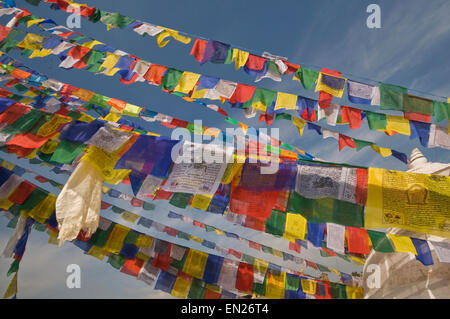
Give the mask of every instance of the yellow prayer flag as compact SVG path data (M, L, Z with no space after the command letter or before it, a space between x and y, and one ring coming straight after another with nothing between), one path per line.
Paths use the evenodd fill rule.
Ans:
M32 90L29 90L23 94L23 96L30 97L35 97L39 96L39 93L36 92Z
M139 259L146 261L148 261L150 258L151 257L147 255L140 251L138 251L136 255L136 258Z
M253 108L258 110L266 112L265 111L267 110L267 106L265 105L260 101L256 102L253 102L252 105Z
M250 52L240 50L235 48L233 48L232 55L232 61L235 61L235 66L236 70L244 66L246 63L250 54L248 53Z
M89 249L88 254L100 260L103 260L106 256L108 252L107 251L105 248L99 247L94 245Z
M276 299L284 299L285 291L285 285L286 273L281 271L279 276L272 274L274 273L269 273L266 285L266 293L265 297L267 298Z
M24 98L19 101L19 102L23 104L30 104L36 102L34 99L28 98Z
M86 47L91 49L96 45L103 44L101 45L105 44L101 42L96 40L92 40L94 41L90 41L82 44L83 47Z
M15 204L7 199L0 199L0 208L6 210L8 210Z
M346 78L342 78L342 77L325 74L321 72L320 71L317 81L315 92L322 91L323 91L334 96L341 98L343 94L345 88L345 84L347 80ZM328 84L327 86L327 81L324 81L324 77L332 79L332 83L328 83L329 85ZM334 87L330 86L332 84Z
M118 71L121 69L117 68L114 68L114 67L120 58L120 55L112 54L114 53L107 52L107 55L104 61L100 67L100 70L104 69L103 68L108 70L105 74L105 75L112 76Z
M301 283L302 289L305 294L314 295L315 295L316 291L316 282L311 280L305 279L301 279Z
M307 225L307 221L303 216L299 214L287 213L286 215L285 234L284 234L286 238L301 239L302 241L305 237L306 229Z
M57 131L62 124L70 122L72 119L68 117L64 117L57 114L54 114L50 120L41 126L37 132L37 135L42 137L46 137L51 135Z
M54 194L50 193L50 194L36 205L32 210L28 212L28 216L31 217L41 224L44 224L46 220L50 217L55 209L56 198L57 198Z
M17 44L17 48L18 47L31 50L40 50L42 46L41 43L43 39L43 37L37 34L28 33L24 39L19 43Z
M188 252L185 263L183 267L183 272L194 277L195 278L201 279L203 276L205 266L208 258L208 254L207 253L192 249L191 248Z
M27 21L27 28L28 28L33 25L40 23L41 22L46 20L44 19L35 19Z
M193 235L189 235L189 239L196 242L201 243L203 242L203 239Z
M137 117L138 117L141 112L142 108L138 106L127 103L124 109L123 110L123 114L128 116Z
M17 286L17 272L15 272L15 274L7 288L3 296L3 299L6 299L11 297L17 294L18 291Z
M52 50L50 49L41 49L37 50L33 50L32 54L28 57L31 59L31 58L40 57L45 57L51 54L52 52Z
M290 94L286 93L278 92L275 105L274 110L283 109L287 109L294 110L296 109L297 99L297 95Z
M450 238L450 222L448 218L449 205L448 192L450 188L450 177L437 175L421 174L373 168L369 168L368 189L368 194L365 211L365 228L371 229L392 227L444 237Z
M362 287L348 286L346 286L347 298L350 299L362 299L364 296L364 291Z
M7 169L10 170L11 170L16 166L15 164L5 160L2 162L2 166Z
M178 31L171 29L159 26L157 26L165 31L160 32L156 37L156 40L159 47L163 47L167 45L170 41L170 39L163 41L166 39L172 37L176 40L185 44L188 44L191 40L191 38L184 36L180 35Z
M191 208L196 208L202 210L206 210L208 207L213 197L213 195L204 195L196 194L193 198L191 205Z
M193 89L197 82L200 77L200 74L193 73L191 72L187 71L183 72L179 80L177 85L174 90L174 91L184 93L188 93Z
M133 244L137 247L140 248L146 248L150 247L153 243L154 239L152 237L142 234L140 234L136 240L137 241Z
M415 254L413 255L417 255L417 253L416 249L414 245L409 237L400 235L392 234L388 233L387 236L391 239L394 246L396 252L409 252Z
M387 115L386 114L386 118L387 124L385 129L388 131L394 131L400 134L406 135L409 136L411 135L410 126L409 120L401 116Z
M222 179L221 183L226 184L230 184L233 179L235 175L242 171L243 165L243 163L239 163L235 162L234 163L230 163L228 164L223 176Z
M116 184L128 176L131 170L127 169L114 169L114 167L119 158L117 154L120 152L120 148L116 151L112 153L109 153L91 144L87 149L85 155L80 159L87 161L98 169L102 176L105 182L112 184Z
M199 99L204 97L208 90L208 89L197 90L195 89L192 94L190 98Z
M140 216L133 213L126 211L122 213L121 218L128 222L133 223L137 222L136 221L139 217Z
M385 157L391 156L392 154L392 153L391 149L380 147L374 144L371 145L371 146L373 150L374 150L382 156Z
M306 121L303 120L294 116L292 116L292 120L294 125L298 128L299 134L301 137L303 134L303 132L306 125Z
M170 294L175 297L183 299L186 299L188 295L191 285L192 282L181 277L177 277L174 285Z
M95 118L85 113L82 113L81 117L77 120L80 121L84 122L89 123L96 119Z
M116 224L113 229L109 236L108 240L105 246L105 250L112 253L113 254L119 254L122 249L123 243L130 229L127 227L123 226L119 224Z
M113 108L111 108L111 111L103 118L99 118L103 120L116 123L119 119L120 120L122 114L113 111Z
M263 260L256 258L254 258L254 260L253 264L255 272L258 272L264 274L266 273L269 265L269 263Z

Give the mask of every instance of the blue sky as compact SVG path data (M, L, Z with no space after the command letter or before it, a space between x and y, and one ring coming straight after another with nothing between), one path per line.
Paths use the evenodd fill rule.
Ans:
M382 1L341 0L297 1L161 1L157 2L139 1L113 1L100 0L83 2L107 11L118 12L140 20L228 43L259 53L265 52L288 57L288 61L314 68L325 67L340 71L356 80L373 79L443 96L450 95L448 54L450 25L448 18L450 4L447 0ZM46 244L47 235L32 232L19 275L19 297L29 298L168 297L162 293L153 291L145 284L119 272L108 265L82 253L79 249L68 243L60 248ZM80 70L65 70L57 67L58 59L54 56L42 59L25 59L12 51L11 55L27 65L53 78L112 97L191 121L202 118L204 125L225 129L227 124L220 115L192 103L187 103L174 96L162 93L158 88L142 83L123 85L114 77L107 77ZM152 37L143 38L129 30L107 30L103 24L95 24L83 19L80 32L151 62L252 85L252 78L241 70L235 71L232 66L211 64L199 65L189 53L192 44L185 45L172 40L165 48L159 48ZM306 130L302 138L295 128L281 120L272 126L280 128L280 139L325 160L393 169L405 170L406 166L393 157L383 158L368 148L358 152L348 148L338 152L337 142L331 139L323 140L316 133ZM340 132L409 154L417 146L431 161L450 162L450 151L439 149L424 149L418 142L401 135L388 138L384 133L370 131L364 121L364 129L352 131L346 128L337 128ZM260 87L317 98L313 91L304 91L299 82L292 81L290 76L285 76L281 84L266 78L255 85ZM26 8L36 15L53 19L59 24L65 24L67 13L51 10L47 4L34 7L18 0L16 6ZM82 268L82 289L67 289L65 285L66 265L77 262ZM378 3L381 8L381 29L368 29L366 8L369 3ZM231 109L227 104L223 107L233 117L255 127L263 127L256 119L246 120L240 110ZM4 291L8 282L4 277L11 260L0 259L0 291ZM5 245L13 230L5 228L6 218L0 218L0 247ZM146 125L150 130L167 135L171 132L159 125ZM335 102L346 106L346 97ZM2 17L2 25L9 19Z

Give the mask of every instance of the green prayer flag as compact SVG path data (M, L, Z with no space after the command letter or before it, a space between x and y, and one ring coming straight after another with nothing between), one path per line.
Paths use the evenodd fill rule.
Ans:
M360 140L354 138L353 140L355 141L356 146L356 150L358 151L367 146L373 145L374 143L368 141Z
M47 230L47 229L46 225L37 223L34 223L32 228L39 232L43 232Z
M381 109L386 110L394 110L403 111L403 102L404 96L408 93L406 88L389 84L379 83L380 97L380 103Z
M450 103L437 101L433 101L433 115L435 118L436 123L438 123L445 120L450 119Z
M272 248L264 245L261 245L261 248L264 253L272 254Z
M370 130L372 130L385 129L387 124L386 115L381 113L376 113L368 111L365 111L367 118Z
M206 291L206 289L203 282L200 280L196 278L194 278L193 277L192 282L188 295L187 299L203 299Z
M90 19L88 20L94 23L98 22L101 18L102 17L101 10L97 9L96 10L93 14L90 15L88 19Z
M98 94L96 94L92 96L89 102L96 105L107 109L111 107L106 103L109 99L108 100L105 96Z
M266 292L266 288L267 278L268 276L266 272L265 278L263 283L261 284L254 282L253 285L253 292L258 295L261 296L265 296Z
M116 206L112 206L111 209L114 213L118 214L122 214L125 210L120 208Z
M7 228L15 228L19 218L19 215L15 215L9 222L8 221ZM16 205L19 206L20 208L20 205Z
M52 156L50 160L57 163L64 164L72 164L73 160L85 149L86 145L81 143L73 142L66 140L61 140Z
M310 90L313 89L318 78L319 72L311 69L300 67L296 72L297 77L299 78L303 86L306 90Z
M145 210L154 210L156 206L152 203L149 203L144 201L143 208Z
M82 115L82 113L80 112L71 111L65 115L74 119L74 120L78 120Z
M331 294L333 299L347 299L346 286L342 284L338 283L330 282L331 288Z
M124 244L134 244L139 236L139 233L136 232L132 230L128 232L124 240Z
M382 232L373 231L371 230L367 230L374 250L378 252L390 253L395 251L392 246L386 234Z
M115 255L111 254L109 257L107 262L112 265L115 269L121 269L126 259L127 258L121 255Z
M329 268L319 264L317 264L317 266L319 270L319 271L324 272L330 272Z
M281 237L284 233L286 218L286 213L276 210L272 210L272 212L271 217L266 220L266 232L274 235L278 237Z
M179 70L171 68L168 68L163 77L162 80L160 87L163 89L170 91L174 90L174 89L177 85L180 78L183 72Z
M178 260L174 258L172 258L171 266L175 268L175 269L182 270L186 260L187 256L186 250L185 252L182 259L180 260Z
M246 254L242 254L242 259L241 257L242 262L244 262L250 264L254 264L254 257L251 256Z
M413 112L422 114L431 115L432 114L433 106L433 101L431 100L415 96L405 94L405 95L403 99L403 111L406 112Z
M170 204L179 208L184 209L188 204L192 196L192 194L187 193L175 192L172 196L169 202L169 204Z
M109 232L101 229L97 229L97 230L92 236L89 242L91 244L94 246L100 247L104 247L106 244L108 240L108 238Z
M14 134L25 133L31 130L34 126L40 119L40 118L44 116L44 112L37 109L31 109L28 113L22 116L18 119L12 124L8 126L1 130L2 133L7 134Z
M230 117L228 117L224 120L227 122L234 125L238 124L238 121Z
M49 193L41 189L37 188L35 188L28 197L22 205L20 210L30 211L38 204L47 197Z
M189 234L186 233L182 231L178 231L177 236L179 238L180 238L184 239L189 240Z
M7 273L7 277L9 277L12 273L16 273L19 269L19 264L20 264L19 260L15 259L17 260L14 260L11 264L9 269Z
M277 114L276 115L275 120L283 120L281 119L290 120L288 121L292 120L292 116L290 114L284 113L279 113Z
M354 227L364 227L364 206L357 204L339 200L334 199L334 203L333 216L331 222L342 225Z
M122 15L118 13L112 13L108 16L106 17L101 21L106 25L111 25L116 26L122 29L127 26L132 22L134 21L134 19Z
M205 225L205 228L206 232L211 232L215 230L215 227L209 226L210 225Z
M228 50L226 58L224 62L224 64L231 64L232 62L233 50L234 49L230 47Z
M255 91L251 101L252 103L253 104L259 102L264 105L264 106L269 107L271 106L276 96L277 92L270 90L262 88L257 88Z
M285 289L288 290L294 291L298 291L298 290L300 286L300 277L296 276L291 276L287 275L286 278L285 285Z

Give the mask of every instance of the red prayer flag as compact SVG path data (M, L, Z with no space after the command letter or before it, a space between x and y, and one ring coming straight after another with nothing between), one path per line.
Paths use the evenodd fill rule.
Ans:
M288 68L285 72L285 74L290 74L296 72L300 67L301 66L287 61L282 61Z
M204 299L221 299L221 294L217 292L213 291L209 289L206 289L205 296L204 294Z
M4 111L0 114L0 123L5 123L9 125L11 125L18 119L25 114L28 113L31 108L22 104L18 103L15 103L10 106Z
M339 134L339 151L340 151L347 146L352 148L356 148L356 144L354 140L350 137L345 135Z
M237 290L244 292L249 292L253 291L254 272L253 267L251 264L240 262L239 265L237 273L236 281L236 285L235 286Z
M359 109L354 108L346 106L342 106L341 109L341 115L343 124L348 122L351 129L355 129L360 128L361 124L361 110Z
M144 261L144 260L137 258L133 259L126 259L120 271L123 273L125 273L132 276L137 277L139 273L141 268L143 267Z
M206 46L208 42L208 41L200 39L197 38L195 41L193 46L190 52L190 55L193 55L195 59L199 62L202 62L203 57Z
M73 58L78 60L82 58L89 52L92 50L91 48L82 46L74 46L67 54L68 56L72 56Z
M410 120L417 121L421 122L430 123L431 119L431 116L429 115L413 112L404 112L404 117Z
M230 97L229 102L233 104L237 102L244 103L251 100L256 89L256 87L239 83L238 83L234 92L232 96Z
M355 193L356 191L356 201L358 204L365 205L366 203L367 198L368 180L368 170L366 169L357 168L357 181L356 188Z
M27 181L23 181L12 193L8 198L8 200L16 204L23 204L25 201L36 187L36 186L32 184Z
M4 144L9 145L14 145L19 146L25 148L32 149L41 147L51 136L45 137L41 137L31 133L22 133L15 135L11 140ZM59 132L55 132L55 134L57 133Z
M12 30L12 28L6 26L0 25L0 41L3 41L9 34Z
M266 58L249 54L248 60L247 61L245 65L248 69L253 70L259 71L262 70L266 61Z
M157 85L161 85L163 76L165 72L167 69L167 67L160 65L152 64L147 71L144 76L145 80Z
M366 254L370 254L369 238L367 230L362 228L350 227L346 227L348 252L351 253Z

